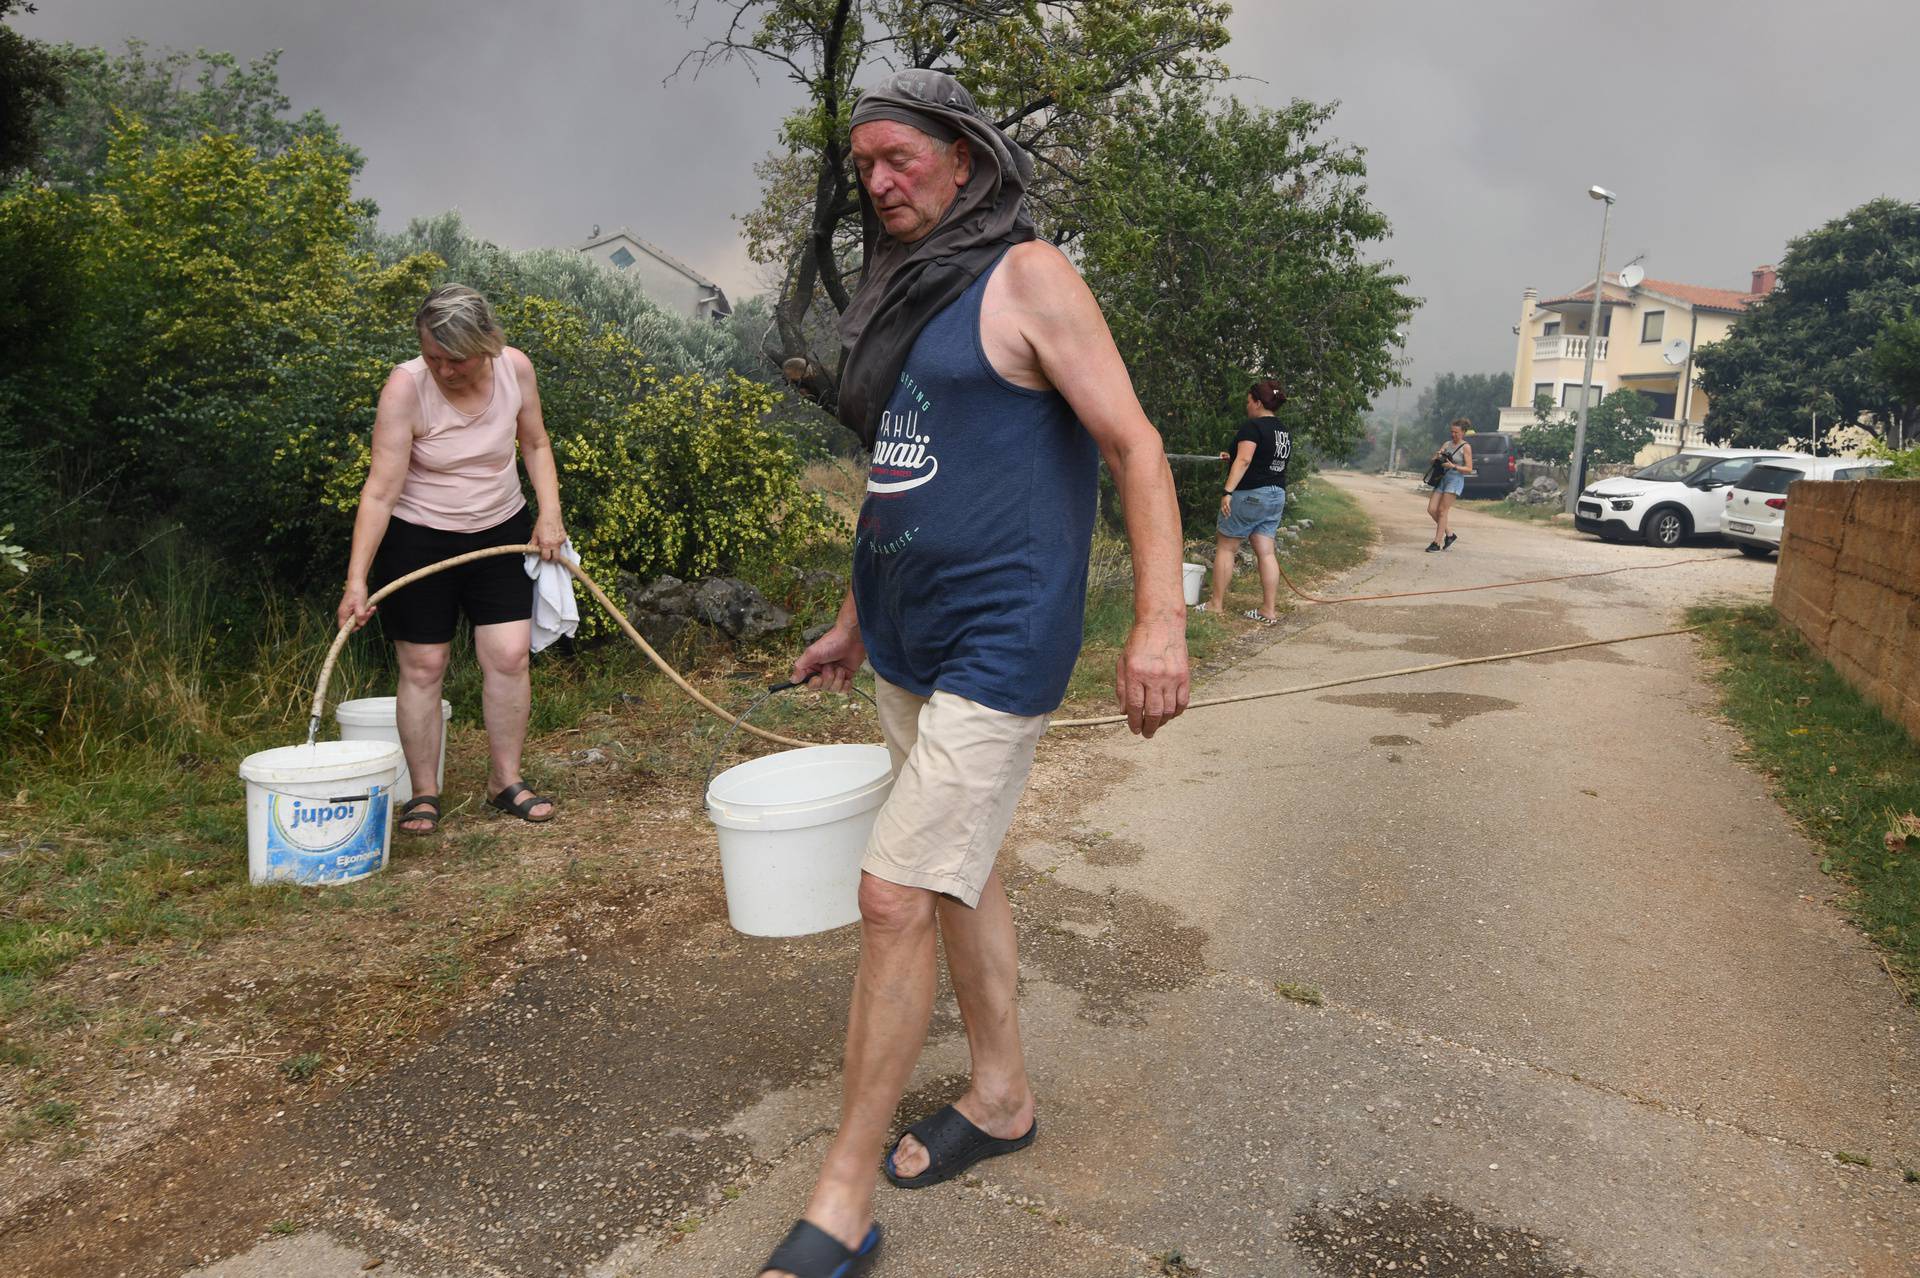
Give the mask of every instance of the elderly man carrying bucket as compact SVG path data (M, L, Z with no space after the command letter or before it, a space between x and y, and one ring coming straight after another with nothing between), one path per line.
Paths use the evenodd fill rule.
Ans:
M1148 737L1185 708L1189 693L1179 515L1160 437L1142 412L1097 303L1066 257L1036 239L1022 201L1032 163L949 75L917 69L892 75L855 105L851 138L869 230L862 285L841 323L847 354L838 414L874 450L849 590L834 627L795 661L793 679L843 691L864 659L871 663L897 781L877 820L860 879L862 945L849 1022L841 1125L801 1219L762 1271L797 1278L848 1278L867 1269L881 1242L871 1203L877 1161L895 1186L918 1189L950 1179L981 1159L1024 1148L1037 1134L1035 1101L1024 1066L1016 1005L1018 966L1012 914L994 863L1050 713L1062 699L1078 652L1100 457L1111 467L1124 505L1135 567L1135 623L1118 664L1117 691L1132 731ZM890 1152L881 1147L927 1034L936 985L937 940L942 938L973 1061L970 1088L953 1104L917 1122Z

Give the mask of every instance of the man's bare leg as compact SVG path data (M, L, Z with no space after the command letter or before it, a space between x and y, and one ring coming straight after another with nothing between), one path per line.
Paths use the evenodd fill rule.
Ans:
M928 890L899 886L863 872L860 889L862 942L850 1013L845 1057L841 1124L803 1216L850 1248L858 1248L872 1224L871 1200L884 1147L900 1099L925 1044L936 986L935 894Z
M1016 936L1008 900L997 870L989 878L977 906L971 909L951 898L939 898L937 910L949 971L967 1033L972 1064L970 1087L954 1106L973 1124L997 1139L1017 1139L1032 1128L1036 1106L1025 1068L1017 1008L1018 965ZM930 1161L925 1148L910 1134L903 1137L894 1155L895 1171L905 1178L920 1175Z

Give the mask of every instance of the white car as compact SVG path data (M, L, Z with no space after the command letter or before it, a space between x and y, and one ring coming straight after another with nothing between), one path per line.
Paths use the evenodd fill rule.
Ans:
M1576 528L1613 541L1638 536L1654 547L1677 547L1689 537L1720 534L1727 490L1757 463L1794 459L1805 455L1776 450L1713 448L1692 448L1648 466L1632 475L1601 480L1583 489L1576 503Z
M1722 534L1748 556L1764 557L1778 550L1785 521L1789 486L1797 480L1853 480L1866 478L1890 465L1888 461L1838 458L1790 458L1758 464L1728 492Z

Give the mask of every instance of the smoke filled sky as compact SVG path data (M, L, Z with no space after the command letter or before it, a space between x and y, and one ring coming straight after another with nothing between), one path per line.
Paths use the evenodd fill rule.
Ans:
M1652 277L1745 289L1752 266L1777 261L1787 240L1878 194L1920 200L1920 105L1905 61L1920 44L1920 5L1908 0L1680 0L1573 5L1403 0L1240 0L1226 56L1243 99L1277 105L1295 96L1342 103L1331 132L1367 150L1372 198L1394 222L1389 255L1425 302L1409 330L1410 377L1511 370L1520 290L1568 291L1592 275L1601 211L1584 193L1595 182L1616 191L1610 267L1638 256ZM280 47L282 84L297 112L318 107L368 156L360 184L390 226L454 207L477 233L514 248L576 243L594 226L629 226L743 297L762 287L733 219L758 200L752 165L776 144L779 122L798 97L772 67L755 76L739 63L670 78L680 57L716 31L725 7L708 0L690 27L670 0L545 0L538 5L407 0L40 0L41 12L9 19L25 35L117 49L130 37L158 46L229 50L247 59Z

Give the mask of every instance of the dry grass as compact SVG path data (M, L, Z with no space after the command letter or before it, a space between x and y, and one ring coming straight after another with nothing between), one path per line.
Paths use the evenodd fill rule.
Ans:
M864 499L866 478L864 470L851 460L835 459L808 464L804 476L804 482L808 488L825 496L831 510L843 520L848 528L852 528Z

